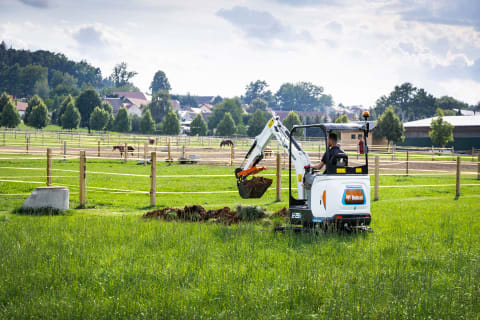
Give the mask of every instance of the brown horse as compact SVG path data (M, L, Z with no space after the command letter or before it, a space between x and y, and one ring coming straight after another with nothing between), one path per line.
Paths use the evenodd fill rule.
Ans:
M229 139L224 139L226 140L222 140L220 144L220 147L227 146L234 146L234 145L233 141Z
M155 143L155 139L153 138L149 138L149 144L152 145Z
M113 146L112 152L116 150L118 150L120 153L121 157L123 157L123 153L125 152L125 146L123 145L115 145L117 146ZM133 146L127 146L127 150L133 157L135 149Z

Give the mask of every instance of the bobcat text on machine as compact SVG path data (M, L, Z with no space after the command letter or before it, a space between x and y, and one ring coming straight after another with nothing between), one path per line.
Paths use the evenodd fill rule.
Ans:
M266 168L256 166L264 158L264 149L273 135L289 156L289 200L290 222L294 225L301 225L305 228L319 227L325 229L332 226L350 231L354 229L369 230L367 226L371 223L370 200L370 182L368 174L368 154L367 139L369 131L368 112L362 113L366 122L358 123L329 123L294 126L290 132L280 121L278 117L272 118L263 130L255 139L246 155L241 167L235 170L239 192L242 198L260 198L272 183L263 184L263 190L258 190L258 184L254 183L257 176L247 180L247 177L262 171ZM327 157L326 169L324 173L315 172L310 166L310 159L293 137L295 131L304 128L320 128L325 136L326 152L329 152L328 143L328 136L331 131L362 131L365 154L365 165L353 167L348 166L348 156L342 152L338 153L332 157ZM297 199L292 192L292 162L295 168L295 180L297 184Z

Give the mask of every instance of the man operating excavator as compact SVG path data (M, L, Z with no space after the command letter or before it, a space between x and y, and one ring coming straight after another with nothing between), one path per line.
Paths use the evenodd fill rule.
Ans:
M340 148L337 144L337 136L334 132L330 132L328 136L328 146L329 150L327 150L324 154L320 163L316 165L311 166L312 168L316 170L320 170L328 163L332 162L333 158L334 160L338 154L344 154L346 153L342 150Z

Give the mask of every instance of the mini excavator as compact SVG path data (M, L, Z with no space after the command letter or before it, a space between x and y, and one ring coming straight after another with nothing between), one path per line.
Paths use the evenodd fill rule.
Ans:
M261 198L271 184L272 180L263 178L253 176L261 172L266 168L257 166L264 157L264 150L273 135L288 155L289 159L289 200L290 224L303 229L320 228L324 230L329 228L342 229L349 231L357 230L372 231L368 226L371 222L370 201L370 182L368 172L368 152L367 139L369 132L368 112L363 112L364 121L357 123L330 123L294 126L290 131L282 124L278 117L274 117L268 121L262 132L255 138L240 167L235 170L239 193L242 198ZM348 166L348 156L343 152L338 153L331 157L327 157L326 170L322 173L312 169L309 157L293 137L296 130L308 128L320 128L325 137L326 149L329 153L328 142L328 134L332 131L359 131L363 132L365 164L358 166ZM297 198L292 192L292 162L295 169L294 177L297 187ZM267 183L254 183L258 178Z

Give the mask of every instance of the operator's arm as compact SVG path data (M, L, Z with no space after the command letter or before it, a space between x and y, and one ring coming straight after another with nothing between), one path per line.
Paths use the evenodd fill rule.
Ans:
M325 164L322 160L320 163L316 165L313 165L310 167L316 170L321 170Z

